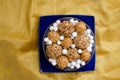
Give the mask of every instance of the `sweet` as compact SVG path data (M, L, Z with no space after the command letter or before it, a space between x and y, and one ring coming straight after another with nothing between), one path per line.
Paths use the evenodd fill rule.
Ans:
M78 49L79 48L83 49L87 48L90 42L89 37L88 37L84 34L79 34L74 40L74 42Z
M63 21L63 22L59 24L58 28L61 34L65 36L66 37L72 36L71 35L71 34L74 30L73 24L71 22L67 21Z
M90 52L86 51L87 50L83 50L83 51L80 58L81 58L81 60L85 61L85 62L89 60L91 56Z
M62 53L62 47L56 44L51 44L53 45L47 45L46 50L46 55L50 58L56 58L60 56L61 55L62 55L61 51Z
M68 59L70 62L73 61L77 60L80 56L77 52L77 49L75 48L70 48L69 47L68 52L66 56L68 57Z
M78 22L75 26L75 30L79 33L82 33L86 31L86 24L83 22L82 21Z
M53 42L57 42L59 39L59 33L54 31L50 31L48 34L48 38Z
M62 52L65 56L67 53L67 49L63 49Z
M61 56L57 58L57 66L61 69L63 69L67 67L68 63L68 58L65 56Z
M62 47L66 49L70 47L72 43L73 42L71 38L65 38L62 42L62 44L60 45L64 46Z

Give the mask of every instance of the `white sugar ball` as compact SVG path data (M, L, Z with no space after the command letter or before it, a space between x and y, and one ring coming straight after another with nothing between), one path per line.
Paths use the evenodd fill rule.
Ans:
M61 43L61 41L58 40L57 43L59 46Z
M51 62L54 67L56 64L57 64L55 59L53 62Z
M47 44L51 45L52 43L52 41L50 40L48 40Z
M92 34L87 34L88 37L92 36L90 35Z
M74 19L72 17L70 20L71 23L74 23Z
M77 64L75 63L77 62L73 61L72 60L71 65L75 66Z
M67 54L67 49L63 49L62 52L63 54Z
M74 20L75 25L77 22L78 24L78 20Z
M81 65L84 66L85 64L85 62L83 61L81 61Z
M71 67L69 68L74 69L74 66L72 65L69 66Z
M82 63L81 62L81 60L79 59L75 62L78 64Z
M72 37L71 35L71 39L74 39L73 35Z
M46 36L44 39L45 42L48 42L49 40L48 36L47 38Z
M57 20L56 23L59 24L62 22L59 20Z
M82 50L80 49L78 49L78 53L81 54L82 52Z
M92 47L87 47L87 49L86 50L90 52L92 52Z
M53 23L53 27L57 27L57 23Z
M55 29L54 28L53 26L50 26L50 29L51 31Z
M75 66L78 70L80 68L80 64L76 64Z
M60 40L64 40L64 36L60 36Z
M58 31L58 27L54 27L53 29L54 31Z
M77 32L73 32L72 35L74 37L78 36L77 35Z
M67 67L70 67L72 65L69 63L68 62Z
M92 30L88 29L85 31L89 34L92 32L90 31Z
M92 35L88 37L91 38L89 39L93 40L93 36Z
M93 47L93 44L89 44L88 48L89 47Z
M94 40L90 40L90 43L94 43Z
M55 60L51 58L47 59L50 61L48 62L53 62Z
M72 43L71 48L75 48L75 44L73 44Z

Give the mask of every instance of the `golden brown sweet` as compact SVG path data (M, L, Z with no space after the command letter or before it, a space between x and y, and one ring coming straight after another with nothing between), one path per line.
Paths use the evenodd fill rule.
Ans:
M80 56L78 53L76 48L69 48L68 51L67 55L65 56L67 56L69 61L73 61L77 60Z
M48 38L53 42L57 42L59 38L59 33L54 31L52 31L48 33Z
M65 56L61 56L57 58L57 64L60 69L63 69L67 67L68 62L68 58Z
M65 38L62 42L62 44L63 48L67 49L68 48L71 46L72 42L73 42L71 38Z
M61 51L62 53L62 47L56 44L51 44L53 45L48 45L46 48L46 55L50 58L56 58L60 56L61 55L62 55Z
M77 35L77 36L74 40L74 44L78 47L76 48L84 49L88 47L90 41L88 36L84 34L81 34Z
M75 26L75 30L79 33L81 34L82 33L86 31L86 24L85 23L81 21L82 22L78 22Z
M71 22L67 21L63 21L58 27L60 33L66 37L71 36L71 34L74 30L73 24Z
M84 49L81 55L81 60L85 61L85 62L89 60L91 56L90 52L89 52L85 50Z

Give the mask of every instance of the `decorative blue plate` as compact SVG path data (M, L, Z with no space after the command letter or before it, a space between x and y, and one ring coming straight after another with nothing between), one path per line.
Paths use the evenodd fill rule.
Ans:
M59 69L56 67L51 65L49 61L47 59L45 54L44 53L43 46L43 42L44 34L47 29L52 23L61 18L68 17L72 17L77 18L85 22L91 29L94 35L95 35L95 29L94 18L93 16L83 15L50 15L46 16L41 16L39 22L39 35L38 33L39 38L38 42L39 44L39 56L40 70L42 72L80 72L87 71L91 71L95 70L95 56L96 58L95 50L90 61L83 67L79 69L71 71L67 71L60 69ZM95 44L94 47L95 49Z

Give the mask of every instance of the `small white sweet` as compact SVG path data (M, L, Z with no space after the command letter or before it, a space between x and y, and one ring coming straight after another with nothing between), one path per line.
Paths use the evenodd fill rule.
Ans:
M64 55L67 54L67 49L63 49L62 52Z
M74 66L72 65L69 66L71 67L69 68L74 69Z
M85 64L85 62L83 61L81 61L81 65L84 66Z
M75 66L77 64L75 63L77 62L73 61L72 60L71 65Z
M73 44L72 43L71 48L75 48L75 44Z
M54 67L56 64L57 64L55 59L53 62L51 62Z
M58 24L57 23L53 23L53 27L57 27Z
M88 37L92 36L90 35L92 34L87 34Z
M50 61L48 62L53 62L55 60L51 58L47 59Z
M78 20L74 20L75 25L77 22L78 24Z
M80 64L76 64L75 66L78 70L80 68Z
M57 20L56 23L59 24L62 22L59 20Z
M72 17L70 20L71 23L74 23L74 19Z
M90 40L91 45L93 42L94 44L94 40Z
M50 40L48 40L47 44L51 45L52 43L52 41Z
M67 67L70 67L72 65L69 63L68 62Z
M82 52L82 50L80 49L78 49L78 53L81 54Z
M51 31L55 29L54 28L53 26L50 26L50 29Z
M92 35L88 37L91 38L89 39L93 40L93 36Z
M77 35L77 32L73 32L72 35L74 37L78 36Z
M59 46L61 43L61 41L58 40L57 43Z
M78 64L82 63L81 62L81 60L79 59L75 62Z
M58 27L53 27L54 32L55 31L58 31Z
M74 39L73 35L72 37L71 35L71 39Z
M59 40L60 38L60 40L64 40L64 36L60 36Z
M47 38L46 36L44 39L45 42L48 42L49 40L48 36Z
M90 31L92 30L88 29L85 31L89 34L92 32Z
M86 50L90 52L92 52L92 47L87 47L87 49Z
M91 47L92 49L93 45L94 44L89 44L88 48L89 47Z

